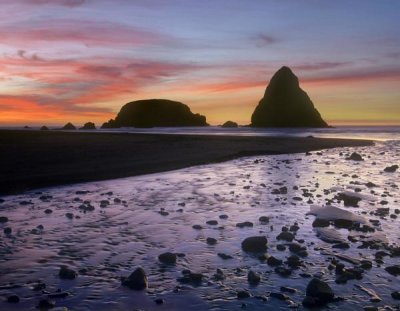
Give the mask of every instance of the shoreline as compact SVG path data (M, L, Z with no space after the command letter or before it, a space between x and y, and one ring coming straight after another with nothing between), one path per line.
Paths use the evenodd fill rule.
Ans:
M0 168L0 196L20 193L26 191L46 187L119 178L164 172L199 165L221 162L247 156L301 153L339 147L352 147L373 145L373 140L327 138L239 136L152 134L81 132L0 130L0 160L2 164Z

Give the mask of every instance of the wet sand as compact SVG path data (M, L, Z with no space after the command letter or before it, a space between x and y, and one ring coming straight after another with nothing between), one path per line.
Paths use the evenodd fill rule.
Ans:
M0 130L0 177L0 194L10 194L43 187L140 175L168 171L203 164L220 162L244 156L298 153L338 147L352 147L373 145L372 141L362 140L290 137L250 137L183 135L134 134L95 132L91 133L84 132L30 131Z

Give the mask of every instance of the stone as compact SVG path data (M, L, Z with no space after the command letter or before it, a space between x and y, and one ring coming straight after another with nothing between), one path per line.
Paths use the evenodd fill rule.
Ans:
M306 296L314 299L315 305L324 305L334 300L334 293L330 286L325 282L316 278L313 278L309 283L307 286L306 291ZM304 300L302 305L306 305L304 302ZM310 301L306 301L308 305L308 303Z
M3 232L5 233L3 234L10 235L12 233L12 229L10 227L6 227L7 228L4 228Z
M391 297L396 300L400 300L400 293L399 291L395 291L391 293Z
M284 240L288 242L292 242L294 238L295 237L293 233L286 231L284 231L280 233L277 237L278 240Z
M0 216L0 223L5 223L9 221L8 217L4 216Z
M241 245L243 250L247 252L265 252L267 249L267 238L264 236L251 236L242 241Z
M49 131L49 128L46 126L42 126L40 129L40 131Z
M20 299L17 295L11 295L7 297L7 302L10 303L17 303L21 300Z
M278 259L277 258L273 256L269 256L267 260L267 264L271 266L277 266L282 264L283 262L282 260Z
M386 271L390 274L395 276L399 276L400 274L400 264L396 265L394 265L386 267L385 270Z
M148 286L148 280L145 272L142 267L137 267L129 276L129 277L123 279L122 281L122 285L127 287L133 290L143 290L147 288Z
M112 119L102 125L102 128L136 127L140 128L159 127L197 126L207 126L206 117L199 114L193 114L188 106L180 102L163 99L148 99L130 102L123 106L115 119Z
M45 299L41 299L43 300L40 300L37 306L38 309L45 309L43 310L54 308L55 306L55 302Z
M351 156L345 159L347 160L360 161L364 161L364 160L361 155L355 152L354 152L350 155Z
M341 193L337 195L337 199L343 201L344 205L344 206L349 207L358 207L358 202L362 199L356 196L352 196L348 194L344 193Z
M65 279L72 280L76 278L77 277L77 273L73 270L68 268L69 267L63 266L62 266L59 271L59 276L61 279Z
M213 245L217 244L217 240L215 238L209 237L206 239L206 243L209 245Z
M393 166L389 166L384 169L384 172L388 172L392 173L396 171L399 167L398 165L391 165Z
M163 253L158 256L159 261L165 264L167 264L172 265L176 263L177 258L176 254L169 252L165 252L167 253Z
M244 221L246 222L237 223L236 226L236 227L241 228L249 227L253 227L253 223L248 221Z
M319 113L314 107L313 103L306 93L300 88L298 79L288 67L284 66L277 71L272 77L263 97L254 111L251 118L251 127L328 127L327 123L322 119Z
M241 290L237 292L237 297L238 299L242 299L249 298L250 297L250 293L248 291L244 290Z
M252 285L256 285L260 282L261 278L260 275L255 272L251 270L249 270L247 277L248 283Z

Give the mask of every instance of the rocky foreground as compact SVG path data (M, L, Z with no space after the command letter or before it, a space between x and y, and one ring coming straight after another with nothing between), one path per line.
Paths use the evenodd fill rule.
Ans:
M317 307L344 310L398 310L400 302L400 254L398 229L400 216L399 163L400 146L399 142L385 142L372 147L342 148L299 154L241 158L233 161L184 169L178 171L131 178L46 189L16 196L0 198L0 225L3 233L0 237L1 310L32 310L62 307L72 310L150 310L161 308L168 310L228 310L237 309L260 310L284 308L305 309Z

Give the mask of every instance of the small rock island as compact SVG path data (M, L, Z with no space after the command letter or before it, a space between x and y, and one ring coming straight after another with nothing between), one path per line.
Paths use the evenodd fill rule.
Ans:
M136 127L140 128L161 127L174 127L197 126L208 126L205 116L192 113L188 106L180 102L163 99L149 99L147 100L139 100L128 103L122 107L115 119L112 119L102 125L102 128Z
M322 118L320 114L315 108L307 93L300 88L298 78L289 67L284 66L275 73L266 89L264 96L259 103L252 115L251 122L251 127L306 127L319 128L328 127L328 125Z

